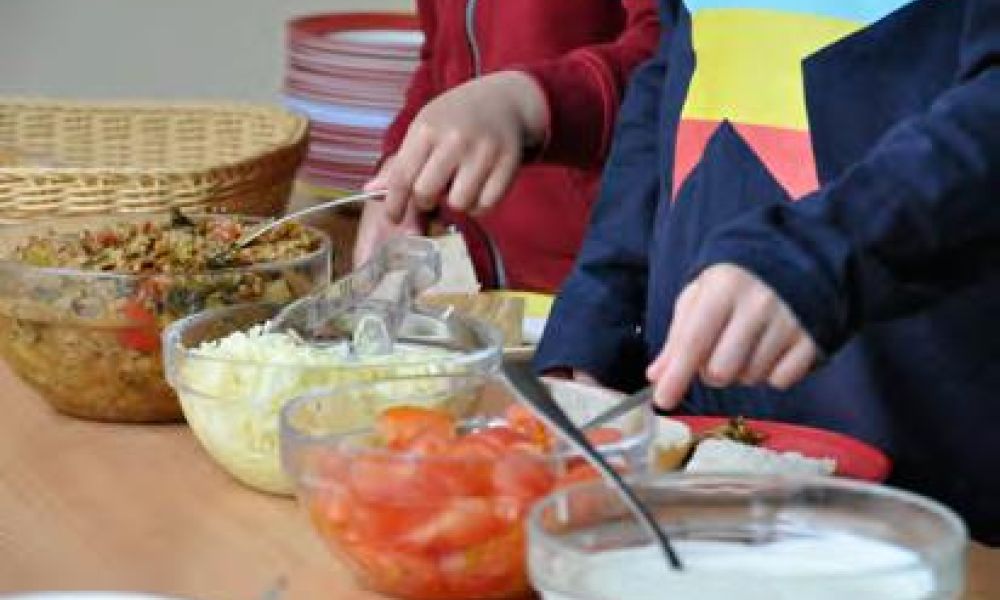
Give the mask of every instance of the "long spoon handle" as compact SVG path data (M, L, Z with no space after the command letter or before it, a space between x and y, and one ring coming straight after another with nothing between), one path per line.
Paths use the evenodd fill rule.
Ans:
M564 434L571 445L584 454L587 459L620 494L627 507L662 548L671 567L677 570L682 569L682 565L669 539L654 516L620 475L593 446L582 432L569 418L552 397L547 389L535 374L529 362L508 360L503 362L503 373L508 382L538 415L552 427Z
M630 395L604 412L592 418L579 427L584 431L602 426L618 418L643 405L651 402L653 396L654 390L652 386L648 386Z
M309 206L286 215L275 220L266 222L254 228L242 236L235 244L236 249L245 246L264 233L289 221L295 220L310 214L351 204L375 199L385 196L386 190L377 190L339 198Z

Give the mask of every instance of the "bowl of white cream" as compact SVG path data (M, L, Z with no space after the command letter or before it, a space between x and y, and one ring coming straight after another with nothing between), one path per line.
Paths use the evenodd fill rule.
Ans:
M653 545L614 493L598 481L556 491L536 505L529 520L529 569L532 582L544 600L951 600L959 598L963 590L968 533L962 521L949 509L929 499L884 486L829 477L804 478L676 474L634 482L638 491L668 534L682 563L682 570L671 569L662 551Z

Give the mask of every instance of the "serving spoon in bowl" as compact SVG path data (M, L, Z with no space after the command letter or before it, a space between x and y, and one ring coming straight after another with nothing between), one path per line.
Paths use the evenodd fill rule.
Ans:
M583 455L586 460L599 471L605 480L619 495L625 505L662 550L670 567L676 570L682 570L683 566L669 538L658 522L656 518L631 487L590 442L580 428L576 426L553 398L546 387L535 374L529 362L509 359L503 362L503 375L507 382L524 402L546 423L562 434L568 443Z
M267 221L250 229L233 243L233 250L237 250L245 246L265 233L287 222L296 220L310 214L366 201L384 198L387 193L386 190L377 190L361 193L338 198L309 206L287 214L279 218Z
M622 416L644 404L652 402L655 392L654 385L648 385L625 397L614 405L580 425L580 429L585 431L602 426ZM694 405L690 399L685 397L675 410L669 411L654 406L654 410L658 416L669 416L676 413L691 416L703 416L704 412L701 408Z
M387 190L376 190L337 198L306 207L287 214L279 218L265 221L249 229L228 246L210 258L209 262L221 265L225 263L227 258L264 234L290 221L294 221L310 214L362 202L384 198Z

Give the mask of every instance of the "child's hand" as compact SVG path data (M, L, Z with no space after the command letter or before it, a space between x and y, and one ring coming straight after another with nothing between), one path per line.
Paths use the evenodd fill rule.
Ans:
M365 202L358 228L352 258L352 262L355 269L369 260L379 246L391 237L406 235L423 235L415 208L408 208L402 221L398 224L393 223L387 216L384 203L376 201Z
M449 207L460 211L478 211L486 209L498 202L510 184L521 161L523 148L538 142L544 134L546 115L546 101L540 88L529 75L514 71L506 71L485 76L448 91L426 105L411 124L404 140L394 158L366 186L367 190L388 189L385 205L388 218L398 223L412 204L423 211L432 210L445 193Z
M656 386L655 402L662 408L673 409L682 400L695 376L700 375L705 383L715 386L767 384L780 389L788 388L803 378L818 359L818 348L790 310L774 291L747 271L735 266L722 264L708 268L682 292L675 306L673 322L662 352L647 370L647 376Z

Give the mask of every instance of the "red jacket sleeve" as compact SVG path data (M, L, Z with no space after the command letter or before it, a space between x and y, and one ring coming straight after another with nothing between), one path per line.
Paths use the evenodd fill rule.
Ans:
M547 99L549 118L547 137L536 156L539 160L585 167L601 164L609 149L616 116L631 72L654 53L660 33L660 27L655 0L623 0L627 21L621 35L611 43L579 48L557 59L527 65L520 68L535 78Z
M412 77L407 89L404 103L394 120L387 129L383 137L382 146L383 159L396 153L404 138L411 123L422 108L426 104L438 94L431 75L432 50L436 29L436 15L434 9L435 2L420 2L419 11L421 29L424 35L424 40L420 53L420 62Z

